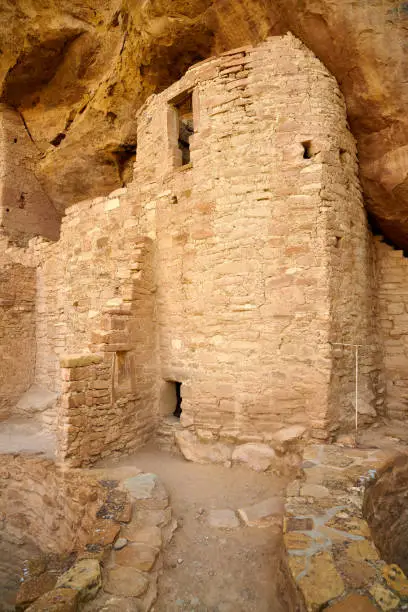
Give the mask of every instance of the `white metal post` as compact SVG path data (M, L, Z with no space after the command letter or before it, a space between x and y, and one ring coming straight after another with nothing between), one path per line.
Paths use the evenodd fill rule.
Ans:
M359 347L368 345L345 343L331 343L332 345L343 346L354 347L355 357L355 444L357 447L358 439L358 389L359 367Z

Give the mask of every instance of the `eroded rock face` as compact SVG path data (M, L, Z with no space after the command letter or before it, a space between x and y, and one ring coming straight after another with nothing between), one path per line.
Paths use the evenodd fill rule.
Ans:
M42 154L37 170L41 183L60 212L67 205L90 196L105 194L129 180L136 146L135 117L137 110L149 94L163 89L182 75L187 67L210 55L251 42L256 43L271 34L281 34L289 29L314 51L336 77L346 98L351 127L358 141L362 180L369 210L382 230L398 245L408 247L406 211L408 203L408 121L405 111L408 96L407 79L407 40L408 6L406 2L376 0L366 3L347 0L216 0L211 3L207 0L153 0L142 3L131 0L88 0L73 3L66 0L5 0L0 10L0 80L3 102L19 110L35 143Z
M407 551L408 533L408 507L407 503L408 491L407 485L408 481L408 456L400 455L383 468L377 480L373 481L366 490L364 499L363 514L370 527L373 539L383 558L389 563L399 565L406 574L408 570L408 555Z

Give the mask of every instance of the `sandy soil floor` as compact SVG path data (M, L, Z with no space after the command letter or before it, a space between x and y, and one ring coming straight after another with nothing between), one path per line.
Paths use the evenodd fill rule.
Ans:
M116 462L103 462L103 466L122 467L133 466L147 472L154 472L159 476L169 492L173 513L179 524L172 541L165 550L163 572L159 580L159 596L153 608L154 612L287 612L290 608L286 601L284 584L279 571L281 548L281 531L278 526L263 528L242 526L228 530L211 527L208 521L208 514L211 509L237 509L260 501L283 492L285 481L270 474L259 474L243 467L226 468L218 465L201 465L188 462L181 457L162 452L149 445L134 455Z

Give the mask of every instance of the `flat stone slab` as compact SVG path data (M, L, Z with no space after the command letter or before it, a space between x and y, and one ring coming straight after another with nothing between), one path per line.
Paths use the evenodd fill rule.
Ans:
M236 447L232 454L232 458L233 462L246 464L254 470L259 472L266 471L274 463L276 456L275 451L267 445L258 443L248 443Z
M108 572L107 580L104 584L104 589L107 593L127 597L138 597L145 594L149 586L149 581L146 575L130 567L116 567Z
M395 592L401 597L408 600L408 580L402 569L396 564L390 564L392 565L387 565L383 568L382 573L385 580L390 587Z
M152 509L165 509L168 505L168 498L166 490L156 474L150 473L141 473L139 475L126 479L123 484L129 492L131 498L139 503L138 507L144 506L144 507Z
M151 498L154 494L154 492L158 479L157 475L150 473L143 473L136 476L129 478L124 481L124 485L129 491L134 499L147 499Z
M345 586L343 581L334 564L333 558L331 554L327 552L322 552L312 556L309 562L309 566L305 575L296 581L304 594L309 610L320 609L320 606L335 598L340 596L344 592Z
M58 588L47 593L35 601L30 607L26 609L26 612L77 612L78 608L78 592L70 588Z
M57 587L75 589L78 593L80 602L89 601L95 597L101 586L101 575L99 561L92 559L84 559L75 563L68 571L61 575L57 582Z
M94 364L98 364L103 361L103 357L99 355L89 353L87 354L76 354L64 355L60 357L60 364L62 368L69 368L82 367Z
M172 514L171 509L168 505L165 509L147 509L143 507L135 510L133 520L129 525L139 526L141 528L147 526L153 526L162 527L167 525L171 522ZM130 540L129 532L122 528L122 534Z
M57 580L55 576L49 572L45 572L37 576L33 576L28 578L22 582L16 597L16 604L23 609L29 604L37 600L40 596L54 588Z
M122 537L119 537L113 545L114 550L120 550L124 548L128 543L128 541L126 538Z
M120 525L110 520L106 519L97 519L94 524L93 529L89 536L88 540L88 544L97 544L103 546L107 545L112 544L119 533L120 529Z
M100 610L100 612L140 612L141 608L138 601L132 600L125 598L115 596L108 599Z
M129 541L141 544L146 544L155 548L161 548L162 544L162 536L161 529L154 525L143 527L136 523L132 522L122 528L123 536Z
M155 563L159 550L145 544L131 544L115 553L115 561L117 565L133 567L141 571L150 571Z
M302 497L311 497L320 499L326 497L330 497L330 492L328 488L324 486L315 484L305 484L301 489L300 493Z
M210 511L208 515L208 523L210 527L225 529L233 529L239 527L240 523L235 511L228 509L216 509Z
M370 593L383 612L390 612L399 608L400 600L397 596L388 589L377 583L369 589Z
M305 434L306 430L305 426L299 425L294 425L289 427L283 428L275 433L271 437L273 442L280 444L287 444L296 440L299 440Z
M284 507L282 500L277 497L271 497L256 504L246 507L238 509L238 513L240 517L248 526L261 527L268 526L277 522L275 521L283 515Z
M378 612L378 610L371 602L368 597L357 594L353 594L348 596L340 602L336 603L328 608L326 608L332 612Z

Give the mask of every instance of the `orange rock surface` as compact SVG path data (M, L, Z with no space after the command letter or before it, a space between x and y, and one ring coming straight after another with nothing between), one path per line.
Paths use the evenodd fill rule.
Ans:
M84 198L108 193L128 180L136 146L135 113L149 94L163 89L180 77L190 65L213 54L248 43L257 43L270 34L281 34L290 30L313 50L335 76L346 99L350 124L358 144L362 180L368 208L383 232L397 245L407 248L408 160L408 121L405 111L408 96L407 79L407 43L408 3L403 1L377 0L367 3L348 0L193 0L154 0L142 3L131 0L85 0L77 3L64 0L3 0L0 10L0 87L3 102L19 110L33 140L41 153L36 174L57 208L62 211L67 205Z

